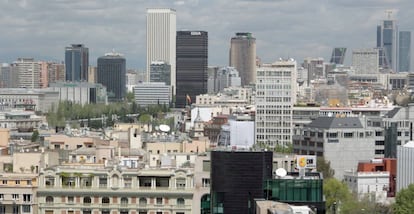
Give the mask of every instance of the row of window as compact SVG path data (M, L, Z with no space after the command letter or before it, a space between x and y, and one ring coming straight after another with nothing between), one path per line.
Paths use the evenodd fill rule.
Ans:
M22 196L24 202L31 202L32 200L32 194L22 194L23 198ZM19 200L20 196L19 194L11 194L12 198L12 200ZM0 200L5 200L5 194L0 194Z
M17 205L15 204L13 205L12 206L12 213L10 214L30 213L31 213L31 205ZM11 213L6 213L6 205L0 205L0 214L9 214ZM20 206L21 206L21 212L19 212L20 210Z
M130 203L129 199L126 197L121 197L120 201L121 205L126 205ZM92 198L88 196L87 197L83 197L83 203L86 204L91 204L92 202ZM109 197L102 197L101 199L101 203L103 204L107 204L111 203ZM148 205L147 198L139 198L139 205ZM179 205L185 205L185 199L183 198L179 198L176 200L176 204ZM45 200L46 200L46 203L50 204L54 203L54 198L51 196L47 196ZM162 205L163 203L163 198L159 197L157 197L156 200L156 204L158 205ZM68 196L67 199L67 203L75 203L74 198L74 196Z
M22 180L2 180L2 184L7 185L7 184L11 184L13 183L17 185L20 185ZM25 181L26 185L32 185L32 181L30 180L24 180Z

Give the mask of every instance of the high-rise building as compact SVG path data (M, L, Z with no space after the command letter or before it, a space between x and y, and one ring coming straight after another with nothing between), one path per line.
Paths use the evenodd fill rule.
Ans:
M10 65L6 63L2 63L0 69L0 88L12 88L17 86L17 83L15 86L13 85L12 76L13 75L12 70ZM15 78L15 83L17 80L17 75Z
M65 81L65 65L62 63L53 62L49 62L47 66L48 72L48 84L58 82Z
M97 67L95 66L89 66L88 69L88 82L91 83L96 83L97 79Z
M399 32L398 55L398 71L401 72L405 72L410 71L411 53L411 32L409 31L401 31Z
M397 179L396 186L397 186L396 190L398 193L401 189L409 187L407 186L414 183L414 169L412 166L412 164L414 160L414 142L410 141L404 145L398 146L397 149Z
M231 38L230 54L229 65L236 68L239 72L241 78L241 82L242 86L244 86L252 83L256 83L256 40L251 33L236 33L236 36Z
M190 104L190 100L195 100L197 95L204 94L207 92L207 79L208 57L208 33L204 31L178 31L177 34L176 73L176 96L175 107L184 107L188 104Z
M352 65L356 74L378 74L379 72L379 54L378 49L370 48L372 49L361 49L353 50L352 55Z
M17 74L18 83L17 86L19 88L40 88L40 66L38 62L34 61L34 59L32 58L20 58L12 64L12 72L18 73Z
M302 66L307 70L308 74L307 73L308 78L307 81L307 85L310 85L311 80L315 80L326 77L325 76L324 71L324 59L319 57L320 58L313 58L307 57L309 58L305 58Z
M260 144L264 144L274 148L277 145L285 146L292 142L292 116L293 106L296 102L297 86L297 64L293 59L277 61L271 64L264 64L257 68L256 97L255 99L256 105L256 142Z
M152 62L157 61L163 61L171 66L171 71L170 75L171 85L173 90L173 94L175 94L176 88L176 11L172 9L160 8L152 8L147 10L147 36L146 40L147 46L147 59L146 63L147 81L149 81L150 77L150 66Z
M383 20L380 25L377 26L377 46L378 48L382 48L384 52L385 59L384 59L380 61L380 65L381 67L386 69L387 68L397 71L397 37L398 31L396 23L396 20L393 20L391 16L392 12L388 11L387 12L387 19Z
M338 64L343 65L347 48L346 48L340 47L342 48L334 48L332 52L332 57L331 55L330 63Z
M101 83L103 85L107 88L108 98L109 101L122 101L126 94L126 60L121 54L117 53L109 53L104 56L98 58L97 63L97 83Z
M65 59L66 81L88 81L88 77L89 55L89 49L82 44L73 44L69 47L65 47Z

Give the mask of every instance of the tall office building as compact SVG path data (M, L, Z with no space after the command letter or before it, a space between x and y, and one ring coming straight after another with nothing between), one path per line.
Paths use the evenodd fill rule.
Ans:
M13 88L12 79L12 70L10 65L6 63L2 63L0 67L0 88ZM16 78L17 80L17 77Z
M36 88L40 88L40 64L37 62L32 58L20 58L12 64L12 71L13 73L17 73L17 87L20 88L29 88L31 89Z
M103 85L107 88L108 98L109 101L122 101L126 94L126 60L121 54L117 53L109 53L104 56L98 58L97 63L97 83L101 83Z
M267 145L271 147L278 145L286 146L287 144L292 142L292 114L293 106L296 102L297 89L296 85L297 79L297 64L293 59L277 61L271 64L264 64L257 68L256 97L255 99L256 105L256 142L258 143Z
M197 95L203 94L207 93L207 85L208 51L208 33L204 31L177 31L177 48L176 69L177 73L176 78L176 107L184 107L191 102L195 100Z
M379 72L379 53L378 49L370 48L372 49L361 49L353 50L352 55L352 65L355 71L355 74L378 74Z
M165 85L171 85L171 79L170 81L171 75L171 66L165 62L161 61L154 61L156 62L152 62L150 66L150 82L163 82L167 84Z
M334 48L332 52L332 57L331 55L330 63L339 64L339 65L343 65L347 48L343 48L343 47L341 48Z
M397 175L396 190L398 193L401 189L406 188L410 185L414 183L414 167L413 169L412 164L414 161L414 141L411 141L401 146L397 146Z
M176 11L172 9L158 8L153 8L151 9L147 9L147 36L146 40L147 46L147 59L146 63L147 81L149 81L150 77L150 66L152 62L157 61L163 61L171 66L171 70L170 77L173 94L175 94L176 88Z
M230 54L229 65L236 68L239 72L241 79L242 87L251 83L256 83L256 40L251 33L236 33L236 36L231 38Z
M399 34L398 53L398 70L399 72L403 72L410 71L411 53L411 32L409 31L400 31Z
M89 49L82 44L73 44L69 47L65 47L65 59L66 81L88 81L88 77L89 55Z
M384 52L383 54L385 58L380 60L380 66L386 69L388 68L397 71L397 36L398 31L395 19L394 21L391 16L392 15L390 11L387 11L387 19L382 21L380 25L377 26L377 47L382 49Z

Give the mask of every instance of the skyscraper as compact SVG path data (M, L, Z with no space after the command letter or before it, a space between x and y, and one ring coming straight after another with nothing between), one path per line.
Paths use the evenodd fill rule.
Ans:
M410 71L411 51L411 32L409 31L400 31L399 33L399 37L398 58L398 70L399 72Z
M121 54L117 53L109 53L104 56L98 58L97 63L97 82L107 87L108 99L110 101L122 101L126 94L126 60Z
M379 72L379 64L378 66L379 58L379 53L378 49L372 48L370 49L361 49L353 50L352 55L352 65L355 70L355 74L378 74Z
M12 64L12 72L17 73L18 84L17 85L18 88L29 88L31 89L36 88L40 88L40 64L37 62L32 58L20 58Z
M146 39L147 47L147 59L146 63L147 81L149 81L150 77L150 66L152 62L159 61L163 61L171 66L171 79L170 77L173 94L175 94L176 88L176 11L172 9L154 8L152 9L147 9L147 41Z
M243 32L245 33L236 33L236 36L231 38L230 55L229 65L236 68L239 72L241 78L241 82L242 86L247 85L251 83L256 83L256 40L251 33Z
M331 55L330 63L338 64L343 65L344 61L347 48L334 48L332 52L332 57Z
M89 49L82 44L73 44L69 47L65 47L65 57L66 81L87 81L88 79L89 54Z
M265 64L257 68L256 96L255 100L256 104L256 142L272 147L279 145L286 146L287 144L292 142L292 116L293 106L296 102L297 86L297 68L296 61L290 59L288 60L282 60L269 64Z
M184 107L192 100L194 101L197 95L203 94L207 93L207 83L208 51L208 33L204 31L177 31L177 56L176 61L177 65L176 69L177 73L176 78L177 85L176 94L176 107Z
M381 24L377 26L377 47L383 49L385 58L380 60L380 66L385 69L389 68L397 72L397 36L398 31L396 21L391 18L392 12L387 10L387 19L382 21ZM380 52L380 56L382 55Z

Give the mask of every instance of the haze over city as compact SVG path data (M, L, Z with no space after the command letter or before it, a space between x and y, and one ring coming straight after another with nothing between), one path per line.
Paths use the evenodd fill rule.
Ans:
M64 61L64 49L68 44L79 43L85 44L90 50L90 64L96 65L96 58L114 49L126 56L128 68L144 69L146 57L146 8L161 7L174 8L177 12L177 30L201 30L209 32L209 65L228 65L229 40L237 32L251 32L257 40L257 56L265 62L270 62L280 57L291 57L300 61L307 56L329 58L333 47L362 48L375 47L376 27L385 17L385 10L392 10L400 30L414 30L414 23L410 21L414 14L409 8L414 8L414 2L409 0L368 0L364 1L342 0L329 1L325 0L310 1L300 0L221 0L203 1L193 0L171 1L162 0L154 1L127 0L71 1L62 0L58 1L45 0L40 2L24 0L15 1L0 0L0 26L2 30L0 37L0 62L13 62L19 57L33 57L38 60Z

